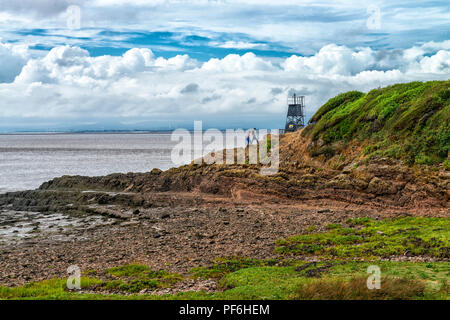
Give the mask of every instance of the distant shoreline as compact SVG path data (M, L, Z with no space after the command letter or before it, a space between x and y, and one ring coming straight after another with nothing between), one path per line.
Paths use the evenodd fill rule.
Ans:
M170 133L174 130L156 130L152 131L134 130L122 130L124 131L118 130L96 131L92 131L87 131L34 131L28 132L30 131L7 132L1 132L0 135L36 135L69 134L139 134Z
M29 131L31 132L26 131L10 132L0 132L0 136L13 135L55 135L86 134L169 134L173 132L178 129L171 130L122 130L124 131L118 130L114 130L98 131L94 130L82 131ZM245 131L251 128L229 128L235 130L241 130ZM225 132L230 129L217 129L221 132ZM183 129L189 132L194 132L194 130L190 129ZM280 129L267 129L270 130L282 130ZM202 130L202 132L206 132L207 130Z

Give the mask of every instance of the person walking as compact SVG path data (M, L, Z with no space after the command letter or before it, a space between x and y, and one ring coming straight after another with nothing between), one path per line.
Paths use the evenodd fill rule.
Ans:
M257 134L256 128L253 128L252 133L251 143L252 145L255 140L256 142L257 146L259 144L259 140Z
M251 139L250 137L251 133L249 129L247 132L246 141L246 146L249 146L250 144Z

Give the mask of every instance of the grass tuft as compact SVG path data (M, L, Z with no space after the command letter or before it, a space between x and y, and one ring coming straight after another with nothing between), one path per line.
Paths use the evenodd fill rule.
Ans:
M291 298L298 300L406 300L423 298L425 293L425 285L423 281L404 278L382 277L380 289L368 289L367 284L367 277L356 277L349 280L339 279L322 279L314 282L301 284Z

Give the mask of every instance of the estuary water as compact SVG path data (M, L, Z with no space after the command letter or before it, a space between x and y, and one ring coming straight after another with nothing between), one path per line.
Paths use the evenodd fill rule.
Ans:
M59 176L68 175L100 176L112 173L147 172L155 168L165 170L176 165L171 161L171 154L174 147L180 144L180 141L172 141L170 132L166 133L103 133L59 134L48 133L18 134L8 134L0 135L0 193L37 188L44 182ZM245 134L237 140L237 147L245 146ZM181 141L190 141L190 137L186 138ZM191 148L195 147L191 143Z

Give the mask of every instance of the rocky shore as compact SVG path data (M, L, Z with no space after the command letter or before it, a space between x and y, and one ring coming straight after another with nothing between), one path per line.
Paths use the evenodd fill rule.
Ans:
M365 217L381 219L405 216L449 216L448 203L449 175L444 171L434 171L424 174L386 159L339 170L321 169L315 164L284 162L280 172L273 176L259 176L259 168L252 166L220 166L190 165L162 172L158 170L143 174L116 174L103 177L63 177L44 183L39 189L0 195L2 241L0 245L0 284L5 285L19 285L27 282L66 276L67 266L77 265L83 270L101 270L110 267L133 262L143 263L155 270L162 269L186 274L193 267L209 265L215 258L237 256L262 259L275 257L274 244L276 240L302 233L313 226L319 231L331 223L342 223L350 218Z

